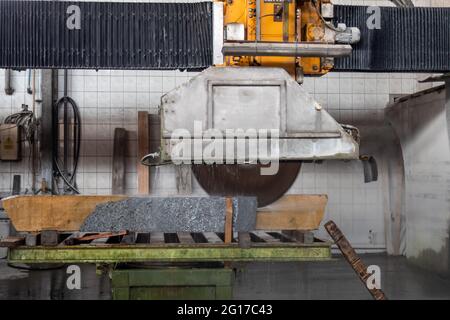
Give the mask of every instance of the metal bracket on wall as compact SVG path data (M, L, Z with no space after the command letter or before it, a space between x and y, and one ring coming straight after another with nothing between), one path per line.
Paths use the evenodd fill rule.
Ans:
M359 157L363 164L364 174L364 179L365 183L373 182L378 180L378 168L377 163L374 157L372 156L365 156L363 155Z

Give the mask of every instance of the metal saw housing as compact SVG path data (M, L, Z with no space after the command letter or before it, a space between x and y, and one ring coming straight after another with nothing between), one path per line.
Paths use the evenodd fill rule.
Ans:
M244 130L253 129L257 130L272 129L279 130L279 155L277 160L284 161L294 160L359 159L359 145L348 132L293 79L284 69L259 67L211 67L163 96L161 100L161 149L160 162L170 161L172 151L180 140L172 139L174 133L181 129L189 135L182 140L200 141L203 149L208 148L204 138L210 130L222 132L225 140L234 144L235 151L237 148L235 136L224 136L227 129L233 130L240 129ZM194 152L181 156L183 162L210 163L215 160L204 155L202 159L196 158ZM237 162L246 160L235 155L233 159ZM201 123L200 133L195 126ZM275 160L269 155L270 160Z

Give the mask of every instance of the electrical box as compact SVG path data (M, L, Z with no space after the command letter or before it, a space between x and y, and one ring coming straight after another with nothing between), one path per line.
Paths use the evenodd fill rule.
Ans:
M334 5L330 3L322 3L322 7L321 5L322 10L322 14L323 18L327 19L331 19L334 18Z
M0 160L5 161L16 161L20 160L21 153L20 142L20 129L17 125L13 124L0 124Z

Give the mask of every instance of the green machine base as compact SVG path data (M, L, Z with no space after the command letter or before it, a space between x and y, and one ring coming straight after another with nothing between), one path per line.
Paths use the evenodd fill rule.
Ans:
M167 299L176 300L192 300L196 299L205 300L227 300L232 299L232 288L234 277L234 270L230 268L166 268L164 269L135 269L113 270L111 274L112 280L112 296L114 300L163 300Z

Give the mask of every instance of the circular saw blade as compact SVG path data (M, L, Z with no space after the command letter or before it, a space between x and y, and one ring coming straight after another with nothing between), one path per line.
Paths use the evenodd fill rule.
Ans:
M292 185L300 172L301 162L280 162L277 174L273 175L261 175L260 169L263 166L259 164L234 164L230 165L224 164L220 165L216 164L210 165L202 164L196 165L192 165L192 170L197 180L202 187L209 195L222 196L257 196L258 207L263 207L274 202L284 195Z

